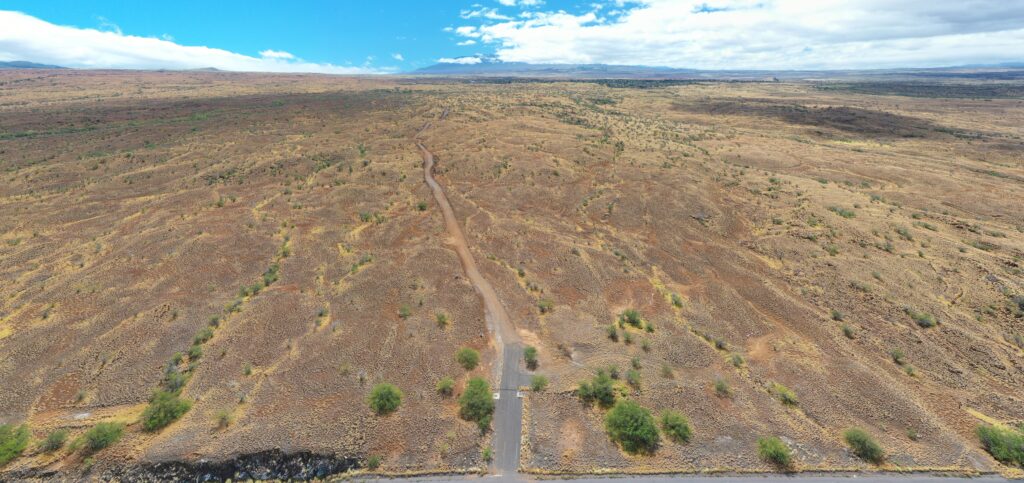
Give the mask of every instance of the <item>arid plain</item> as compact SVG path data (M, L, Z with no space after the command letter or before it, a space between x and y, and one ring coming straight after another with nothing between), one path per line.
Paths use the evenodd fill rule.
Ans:
M537 348L546 389L525 392L520 470L526 473L775 472L758 454L757 439L776 435L793 451L793 470L947 471L1021 474L986 453L975 433L976 426L1021 424L1024 405L1024 88L1006 82L996 89L970 81L889 84L882 82L489 82L418 78L163 72L0 71L0 423L27 424L35 442L62 428L72 441L100 422L126 423L123 438L101 451L28 449L1 470L20 477L116 477L155 463L223 462L260 454L330 455L333 469L401 474L482 471L491 434L460 418L458 398L470 376L490 378L497 359L480 298L466 279L424 177L416 133L436 158L436 178L447 194L481 272L493 286L524 342ZM671 408L688 417L693 436L683 444L663 437L655 451L631 455L611 441L605 430L605 408L580 401L577 387L600 371L612 375L618 397L635 401L656 415ZM174 374L192 409L160 431L148 431L138 422L152 394ZM842 435L849 427L863 428L886 452L878 466L853 456ZM402 405L390 415L375 415L366 404L372 386L391 382L403 392ZM467 372L454 358L463 346L480 351L481 365ZM438 394L438 380L453 377L454 395ZM636 314L639 324L618 323L623 313Z

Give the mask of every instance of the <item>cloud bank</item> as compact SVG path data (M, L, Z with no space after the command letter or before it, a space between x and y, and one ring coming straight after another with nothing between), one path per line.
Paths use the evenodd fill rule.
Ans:
M1018 62L1024 60L1024 2L1000 0L947 1L939 0L705 0L612 0L590 5L585 11L524 11L515 19L482 22L477 25L465 25L453 30L460 37L494 47L496 56L503 61L542 63L593 63L724 69L826 69L942 66L981 63ZM515 5L515 0L498 0L501 5Z
M258 58L220 49L201 46L184 46L167 39L125 35L119 29L101 30L56 25L20 12L0 11L0 60L21 60L79 68L149 69L192 69L210 67L230 71L273 72L300 72L342 74L362 74L381 73L381 70L365 67L341 66L304 61L287 52L269 49L261 52Z

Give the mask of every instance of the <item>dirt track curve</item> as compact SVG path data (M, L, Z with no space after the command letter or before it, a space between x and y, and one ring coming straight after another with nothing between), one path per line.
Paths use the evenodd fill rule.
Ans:
M420 135L431 127L433 123L427 122L417 134L416 143L423 157L424 178L440 208L450 237L448 242L456 251L465 274L483 300L486 323L494 339L496 357L494 358L493 375L498 384L499 398L496 405L494 440L494 458L491 470L499 475L511 475L518 471L522 421L522 403L517 390L522 377L519 365L519 356L522 352L522 346L514 326L492 285L481 274L469 249L468 244L445 193L433 176L434 158L432 154L419 139ZM441 121L447 116L447 109L440 116Z

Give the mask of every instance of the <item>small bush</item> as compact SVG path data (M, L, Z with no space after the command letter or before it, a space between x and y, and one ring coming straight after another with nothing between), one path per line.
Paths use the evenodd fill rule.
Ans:
M30 436L30 432L28 427L25 423L18 426L11 424L0 425L0 467L17 457L27 448Z
M984 448L997 460L1005 464L1013 464L1019 466L1024 466L1024 431L988 425L984 425L976 427L976 433Z
M215 421L217 429L225 429L229 427L234 421L234 417L231 411L226 409L222 409L217 412L215 416Z
M460 407L460 417L468 421L475 421L482 432L489 428L495 405L488 382L484 379L479 377L474 377L469 380L465 390L459 399Z
M426 211L428 204L425 202L419 202L416 207L418 211Z
M937 319L931 314L923 312L919 312L912 308L907 307L905 311L921 328L930 328L935 327L938 323Z
M366 466L369 470L374 470L378 469L382 461L381 457L376 455L372 455L367 459Z
M195 345L202 344L210 340L214 335L213 331L211 327L204 327L196 334L193 341Z
M536 348L532 346L527 346L524 350L523 354L526 365L529 370L535 370L538 365L538 352Z
M408 306L403 304L403 305L399 307L398 312L399 317L403 319L405 319L411 316L411 310Z
M855 455L864 460L876 464L881 464L885 456L881 447L868 433L861 429L857 428L851 428L844 432L844 439Z
M402 396L402 392L395 386L387 383L381 383L372 388L369 398L369 406L377 415L385 415L394 412L400 405Z
M442 328L442 329L446 327L449 323L449 319L448 315L442 312L438 312L435 316L438 327Z
M61 449L66 443L69 434L67 430L59 429L49 433L45 439L39 445L40 449L45 452L52 452Z
M99 451L110 446L118 441L123 434L124 428L124 424L111 422L103 422L97 424L84 434L84 441L86 449L91 452Z
M715 380L714 386L716 394L720 397L727 398L732 396L731 390L725 380L719 378Z
M844 314L840 311L835 309L831 309L831 316L832 320L837 321L843 321L844 319Z
M796 394L789 388L779 383L772 383L771 390L782 403L789 406L795 406L799 404Z
M191 402L179 398L177 394L159 389L154 395L142 415L142 424L145 431L156 431L165 427L178 419L191 409Z
M613 441L619 444L626 451L630 453L650 453L656 448L659 438L654 419L648 410L629 400L618 401L605 417L605 424L606 430Z
M631 369L627 371L626 378L627 383L635 388L639 388L641 384L641 373L635 369Z
M842 331L843 335L849 339L854 339L855 335L854 329L851 327L847 325L843 325L842 327Z
M554 303L551 299L543 298L538 301L538 308L541 314L546 314L552 312L554 307Z
M531 390L535 392L541 392L545 390L548 385L548 380L546 376L540 375L533 375L531 378Z
M758 439L758 453L760 458L765 461L776 465L781 468L786 469L790 468L792 464L791 449L777 437L771 436L769 437L763 437Z
M199 344L191 346L188 354L191 361L195 361L201 358L203 353L202 348Z
M890 355L893 361L897 364L901 366L905 364L905 356L904 352L900 349L894 349L890 351Z
M482 458L485 462L490 463L493 459L493 451L491 447L487 447L482 450L481 455Z
M662 431L669 439L681 444L686 443L690 440L692 434L692 430L686 417L677 411L667 410L661 414L660 422Z
M637 310L633 309L627 309L621 315L620 313L619 322L620 326L630 325L636 328L641 328L642 324L642 318Z
M577 393L581 400L587 403L597 402L602 407L611 407L615 402L615 392L612 380L605 372L599 370L592 381L584 381L580 383Z
M476 368L479 362L479 353L474 349L464 347L458 350L456 354L456 360L466 371Z
M614 342L617 342L619 338L617 328L614 324L610 324L606 330L607 337Z
M439 394L443 396L450 396L454 393L455 380L451 377L444 377L437 382L436 389Z

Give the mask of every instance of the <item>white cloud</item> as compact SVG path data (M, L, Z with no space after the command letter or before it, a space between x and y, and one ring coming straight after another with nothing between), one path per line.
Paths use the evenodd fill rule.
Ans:
M980 0L968 2L925 0L637 0L610 0L620 10L603 13L596 5L584 12L542 11L517 19L456 27L456 35L494 45L500 60L539 63L581 63L632 64L717 69L861 68L931 66L1024 61L1024 1ZM521 4L513 0L498 0L502 3Z
M479 8L476 10L462 10L460 13L460 17L464 19L482 18L490 20L511 20L511 17L503 15L497 12L497 9L493 8Z
M457 64L469 65L474 64L478 64L482 62L482 59L478 57L471 57L443 58L438 59L438 63Z
M464 41L458 42L457 43L458 46L469 46L474 45L478 42L472 39L468 39Z
M260 52L260 56L264 58L271 59L293 59L296 57L292 54L284 51L277 51L268 49Z
M107 31L55 25L23 13L12 11L0 11L0 60L25 60L68 67L130 69L188 69L212 67L230 71L279 72L310 72L340 74L357 74L380 73L381 70L368 67L354 67L306 62L284 51L265 50L255 57L204 46L183 46L166 39L124 35L119 29Z
M398 61L403 61L405 60L403 55L400 53L394 53L390 56L394 59Z
M516 5L524 7L538 6L544 4L544 0L497 0L502 5L511 7Z

